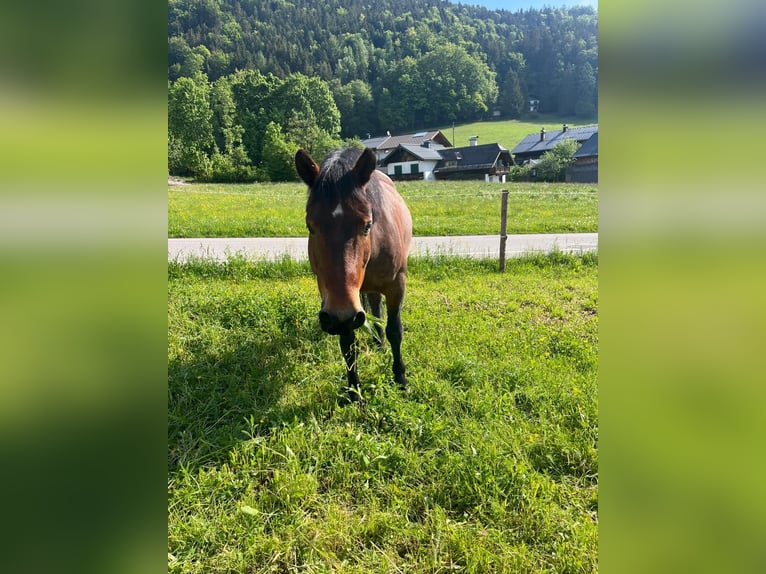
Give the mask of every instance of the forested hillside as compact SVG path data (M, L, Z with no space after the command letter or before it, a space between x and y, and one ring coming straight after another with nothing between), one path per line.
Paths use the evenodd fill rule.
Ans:
M333 127L321 130L326 139L366 136L491 117L495 110L508 119L521 116L529 99L539 99L539 111L591 119L596 115L598 60L596 11L587 7L510 12L450 3L438 0L169 0L168 73L172 97L177 81L186 78L185 94L191 90L191 80L209 98L212 134L200 148L210 157L217 151L227 157L238 147L253 167L263 166L263 140L268 118L287 144L296 144L297 122L314 129L321 120ZM248 128L246 114L257 115L260 108L239 109L239 105L271 101L284 108L276 87L285 82L296 87L299 109L263 110L262 117ZM336 110L315 110L298 96L308 80L326 85ZM185 142L177 133L172 143L179 155ZM249 95L242 93L244 85L261 86ZM247 134L257 124L260 134ZM308 111L308 118L299 119L301 112ZM240 97L231 91L240 85ZM331 119L318 117L329 111ZM335 113L340 121L335 130Z

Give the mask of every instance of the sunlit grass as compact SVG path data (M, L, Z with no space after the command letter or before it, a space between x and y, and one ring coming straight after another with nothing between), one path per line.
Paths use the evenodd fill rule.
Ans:
M455 182L415 182L397 182L398 189L407 202L413 217L414 234L420 236L498 234L500 229L501 189L510 190L508 209L508 233L596 232L598 220L598 186L585 184L514 183L490 184L479 181ZM170 187L168 194L168 232L170 237L296 237L305 235L305 211L306 189L301 183L288 184L198 184Z
M496 272L496 262L445 257L411 259L403 321L405 328L403 350L412 389L403 394L392 381L390 351L379 351L370 334L360 330L359 371L367 408L337 406L346 375L336 338L321 333L316 318L320 299L308 264L285 260L272 264L234 259L223 265L201 259L188 264L169 263L168 364L169 572L335 571L340 572L595 572L597 543L597 326L597 257L554 254L510 260L505 274Z
M538 114L536 119L526 118L519 120L494 120L455 125L454 139L452 125L443 126L439 128L455 147L469 146L469 138L475 135L479 136L478 144L498 143L511 150L529 134L539 133L541 126L550 132L562 129L562 124L566 123L570 127L597 124L598 118L563 117L546 114Z

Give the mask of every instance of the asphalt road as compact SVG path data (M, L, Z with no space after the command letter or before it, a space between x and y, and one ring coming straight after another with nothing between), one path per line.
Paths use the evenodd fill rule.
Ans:
M294 259L301 260L307 258L307 237L299 238L198 238L168 239L168 260L183 261L190 257L205 257L223 261L231 255L242 254L249 257L273 260L288 255ZM568 253L580 253L598 250L598 233L572 233L570 234L530 234L508 235L506 245L506 257L510 258L537 252L548 252L556 249ZM435 255L446 254L467 256L481 258L499 258L500 239L498 235L474 236L414 237L410 255Z

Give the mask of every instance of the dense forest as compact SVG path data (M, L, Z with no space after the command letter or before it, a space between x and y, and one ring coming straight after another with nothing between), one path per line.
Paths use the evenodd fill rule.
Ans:
M591 119L596 115L598 62L597 14L591 7L557 8L509 12L433 0L168 0L169 155L171 172L200 174L227 171L232 178L281 178L272 172L262 154L278 142L285 154L300 144L320 151L342 138L356 138L493 117L516 118L527 111L529 99L539 100L538 111Z

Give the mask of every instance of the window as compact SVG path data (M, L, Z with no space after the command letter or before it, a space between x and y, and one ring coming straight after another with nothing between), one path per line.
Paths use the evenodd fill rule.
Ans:
M419 173L419 164L417 163L412 163L410 166L410 172L411 174L415 174Z
M403 171L402 165L400 164L394 166L394 171L395 175L402 175Z

